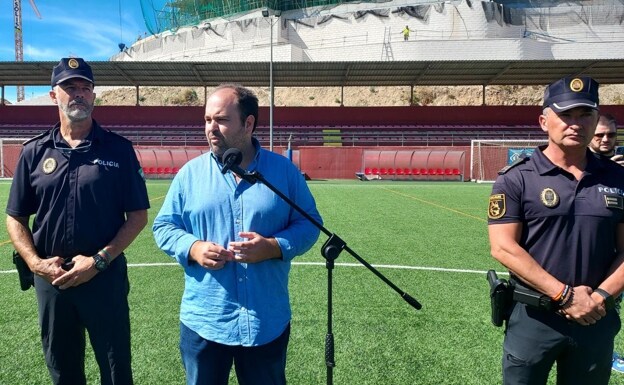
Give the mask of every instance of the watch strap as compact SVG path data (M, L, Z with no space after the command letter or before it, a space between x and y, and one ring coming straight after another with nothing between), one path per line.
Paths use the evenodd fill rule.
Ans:
M603 297L605 301L605 308L606 310L610 310L615 308L615 300L613 296L609 293L603 289L597 287L594 291Z

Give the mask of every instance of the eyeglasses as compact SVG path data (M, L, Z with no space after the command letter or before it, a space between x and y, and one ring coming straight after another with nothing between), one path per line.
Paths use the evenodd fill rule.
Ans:
M73 148L68 146L66 147L65 148L61 142L61 147L55 140L54 142L54 148L61 151L65 153L69 153L73 152L82 153L88 152L91 146L91 141L85 141L81 143L77 146Z
M601 139L605 136L610 139L613 138L614 138L618 135L617 134L616 132L612 132L608 133L598 133L594 134L595 139L596 138L600 138Z

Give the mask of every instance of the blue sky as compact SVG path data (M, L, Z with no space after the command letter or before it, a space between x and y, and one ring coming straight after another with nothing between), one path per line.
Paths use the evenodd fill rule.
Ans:
M28 0L22 0L22 13L24 61L57 61L62 57L75 56L90 60L107 60L119 51L118 43L122 42L129 46L136 40L138 35L147 31L144 21L139 0L34 0L43 19L37 18ZM13 0L0 0L0 61L15 61L14 34ZM48 93L50 87L25 87L26 99ZM5 98L14 104L16 97L16 87L5 86Z

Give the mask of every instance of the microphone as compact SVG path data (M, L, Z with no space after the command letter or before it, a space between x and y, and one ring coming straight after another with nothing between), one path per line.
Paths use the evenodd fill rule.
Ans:
M224 153L223 158L223 166L221 170L222 174L226 174L230 170L237 174L243 170L238 167L242 161L243 157L242 153L239 149L235 148L230 148Z
M246 181L251 184L255 184L258 173L254 171L255 172L248 172L244 170L239 166L242 162L243 156L242 152L237 148L229 148L223 155L223 166L221 172L225 175L229 170L235 174L241 179Z

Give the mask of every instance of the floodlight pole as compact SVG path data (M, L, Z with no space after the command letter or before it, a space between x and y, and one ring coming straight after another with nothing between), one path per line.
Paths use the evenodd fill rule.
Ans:
M269 148L272 153L274 147L273 144L273 137L274 121L273 117L274 113L274 93L273 70L273 27L279 19L281 15L281 10L270 10L267 6L262 12L263 17L267 18L270 26L270 51L269 74L269 105Z

